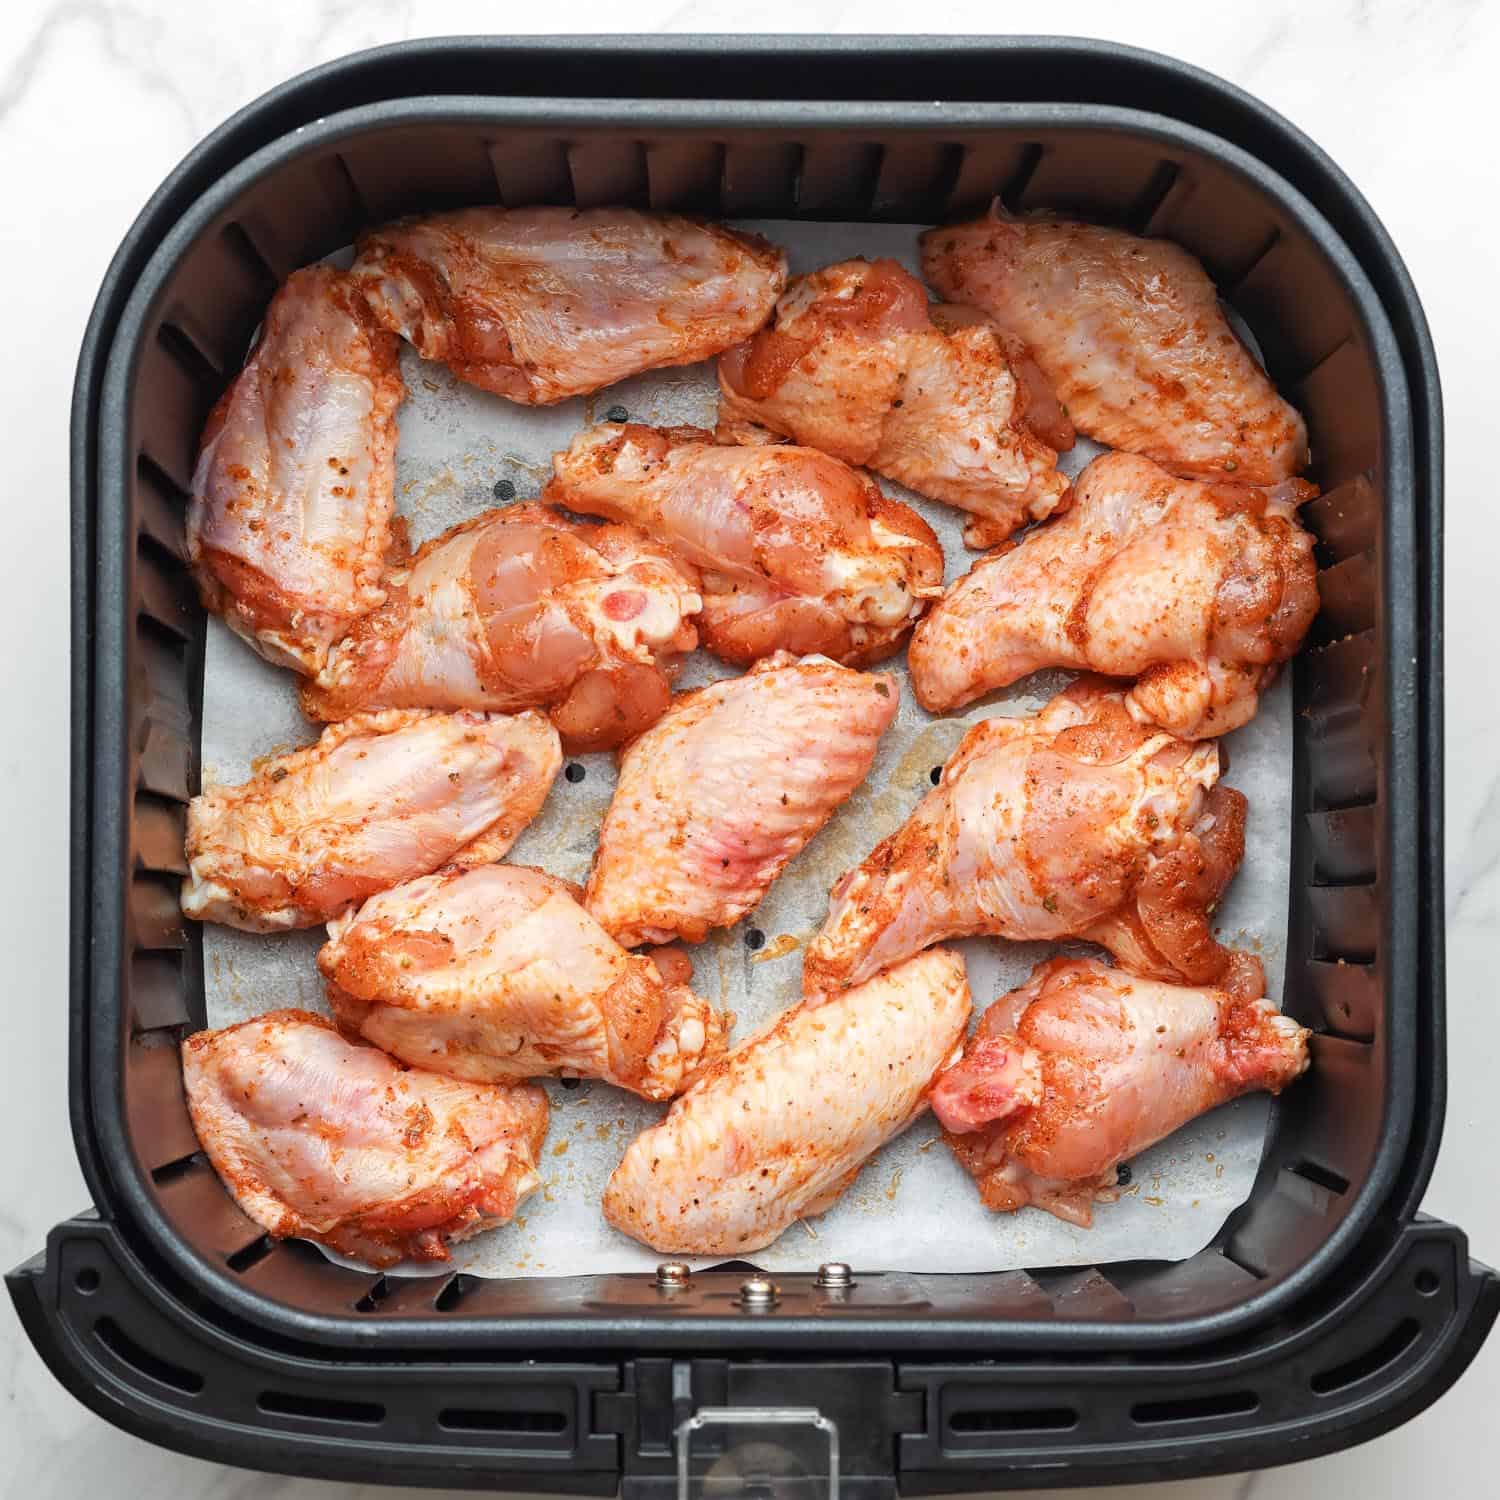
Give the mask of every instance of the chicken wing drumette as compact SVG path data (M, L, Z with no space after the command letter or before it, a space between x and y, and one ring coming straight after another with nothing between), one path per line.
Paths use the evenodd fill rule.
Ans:
M622 756L618 783L602 828L585 901L602 926L624 945L702 940L711 928L730 925L755 907L778 875L863 780L899 703L895 679L852 671L823 658L779 656L760 661L749 673L680 696L660 722L627 747Z
M391 540L397 409L405 394L397 360L397 340L373 321L355 284L344 274L322 265L295 271L273 298L248 363L213 409L203 432L185 528L190 559L203 603L268 660L311 674L321 668L331 645L359 618L382 603L381 571Z
M718 446L704 429L605 424L586 430L554 458L554 476L543 495L563 507L635 525L701 570L704 602L699 624L705 647L724 659L744 666L777 650L821 654L849 665L865 665L892 654L929 601L942 593L943 555L933 531L913 509L885 497L869 477L810 447Z
M1007 336L976 309L930 305L922 285L894 260L849 260L795 279L776 307L774 322L719 360L722 431L732 437L746 421L889 477L911 489L973 513L964 538L974 548L995 545L1025 523L1051 515L1066 495L1069 481L1056 470L1057 450L1072 447L1073 431L1040 371L1018 339Z
M619 208L477 207L390 223L362 238L352 273L384 326L412 342L424 358L444 361L458 378L522 404L543 405L590 392L641 371L705 360L747 336L763 323L785 283L786 265L782 253L756 236L680 217Z
M518 1203L541 1184L535 1165L548 1124L548 1099L536 1086L485 1087L405 1067L376 1049L349 1044L322 1016L284 1009L217 1031L198 1032L182 1044L184 1078L192 1123L212 1165L243 1211L274 1236L313 1239L381 1268L407 1257L444 1261L448 1244L512 1219Z
M970 1012L970 996L962 960L949 950L933 949L816 1009L799 1007L782 1014L767 1030L733 1049L672 1105L664 1121L637 1136L610 1179L603 1198L604 1217L616 1228L661 1252L730 1255L757 1250L773 1242L793 1221L825 1212L843 1194L872 1154L926 1111L926 1094L940 1067L957 1056Z
M837 992L938 941L979 934L1022 940L1088 939L1109 948L1139 973L1240 987L1260 985L1258 961L1219 946L1207 916L1243 858L1246 799L1218 781L1221 758L1215 742L1192 744L1138 724L1126 710L1122 692L1095 679L1081 679L1033 718L991 718L972 728L907 822L834 885L824 926L806 952L803 987L809 995Z
M577 888L538 870L506 864L425 877L382 893L329 927L330 939L318 956L332 1007L345 1029L415 1066L482 1083L557 1074L604 1079L653 1099L668 1098L724 1049L730 1020L679 983L668 982L652 959L626 953L579 904Z
M189 803L186 849L190 873L181 898L185 914L254 931L284 930L327 922L378 891L449 864L476 865L499 859L541 808L562 761L557 732L541 714L428 713L417 709L356 716L326 729L316 744L266 761L244 785L210 787Z
M1308 435L1301 416L1281 396L1227 323L1211 280L1195 257L1168 240L1140 238L1125 231L1045 216L1012 218L997 210L970 223L930 230L922 239L924 275L947 300L977 306L1025 342L1078 431L1112 448L1146 455L1176 472L1268 486L1298 473L1308 461Z
M1144 457L1115 453L1097 458L1078 479L1071 511L1007 548L978 560L921 622L908 657L914 691L924 707L944 712L1045 667L1070 667L1137 679L1127 698L1133 714L1186 739L1225 734L1254 716L1262 689L1297 649L1319 609L1314 540L1297 519L1296 505L1317 491L1299 480L1271 489L1176 479Z
M1251 1091L1278 1092L1308 1067L1307 1031L1258 994L1178 986L1130 975L1093 960L1055 958L1038 965L1025 985L995 1001L985 1012L960 1061L941 1075L930 1096L948 1145L977 1183L985 1206L1001 1212L1033 1205L1082 1227L1091 1224L1093 1202L1114 1200L1118 1163L1144 1150L1204 1112Z
M459 525L424 545L408 565L387 575L388 600L338 644L321 673L302 688L302 708L314 719L340 719L363 709L403 707L501 710L544 706L570 748L599 749L619 744L661 715L670 699L669 667L698 641L691 620L702 604L696 572L632 528L573 522L547 507L533 504L492 510Z

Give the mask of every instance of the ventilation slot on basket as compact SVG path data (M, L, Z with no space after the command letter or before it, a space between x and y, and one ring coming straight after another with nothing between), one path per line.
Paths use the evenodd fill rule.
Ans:
M128 994L132 1036L139 1038L153 1033L166 1032L178 1033L190 1023L183 953L166 950L150 953L136 953L131 958ZM173 1034L173 1044L180 1039L180 1034Z
M569 1419L562 1411L516 1410L511 1411L471 1408L445 1408L438 1414L441 1427L453 1430L516 1435L546 1434L551 1435L564 1433L568 1429Z
M445 1283L435 1298L433 1306L436 1311L444 1313L453 1311L475 1286L479 1284L480 1278L463 1273L458 1273Z
M138 871L132 876L129 891L129 909L132 934L136 948L150 950L182 950L188 946L188 934L179 901L181 880L177 877Z
M388 1279L382 1274L370 1287L365 1294L361 1296L355 1304L356 1311L371 1312L376 1310L389 1293L390 1289Z
M1058 1431L1071 1429L1077 1425L1078 1415L1074 1409L1061 1407L1023 1409L982 1409L954 1412L948 1419L949 1430L955 1434L975 1434L1038 1431Z
M1180 177L1181 169L1179 163L1163 159L1157 166L1147 184L1125 215L1126 226L1135 234L1144 234Z
M869 212L882 166L883 152L878 145L866 142L846 142L813 140L806 148L799 165L796 183L796 207L801 214L829 219L865 217Z
M263 1235L227 1257L227 1264L233 1272L242 1273L264 1260L271 1252L275 1243L269 1235Z
M1022 199L1043 158L1044 149L1040 144L1032 143L1024 148L1020 162L1011 176L1000 189L999 197L1006 210L1012 213L1019 212Z
M169 475L144 453L137 459L136 488L140 533L180 562L185 562L187 555L185 532L185 517L188 498Z
M162 323L157 332L158 342L187 375L195 386L217 392L225 383L224 374L217 365L183 329L171 323Z
M1286 1168L1293 1174L1335 1195L1341 1196L1348 1191L1349 1183L1344 1176L1315 1162L1302 1160Z
M883 151L871 209L877 217L898 222L928 222L940 218L959 181L964 158L963 148L957 144L926 141L889 146Z
M177 1180L206 1163L207 1157L201 1152L194 1152L157 1167L151 1173L152 1182L159 1187L167 1185Z
M273 1391L263 1391L258 1398L258 1408L267 1414L330 1422L375 1425L384 1421L386 1413L383 1404Z
M1131 1419L1142 1425L1180 1422L1248 1414L1257 1410L1259 1403L1257 1396L1249 1390L1141 1403L1131 1407Z
M353 216L356 222L362 225L369 225L376 216L372 215L352 169L347 160L341 153L335 153L332 159L340 182L348 194L354 210Z
M642 142L612 138L593 141L567 149L567 162L574 204L580 209L620 205L646 207L649 202L648 170L645 146Z
M1372 963L1376 956L1380 926L1379 890L1372 884L1337 886L1309 886L1305 893L1312 918L1312 958L1320 960L1364 964Z
M105 1317L95 1323L94 1332L100 1343L121 1361L147 1377L186 1394L195 1395L202 1391L205 1383L203 1377L144 1348L121 1329L112 1319Z
M1233 295L1236 289L1249 278L1265 259L1269 255L1275 250L1282 237L1281 230L1277 228L1271 230L1267 237L1247 262L1242 264L1231 277L1226 277L1219 287L1220 297L1225 300L1233 300Z
M1309 1383L1313 1392L1320 1395L1330 1394L1376 1374L1404 1354L1421 1333L1421 1325L1414 1319L1406 1318L1388 1336L1361 1356L1314 1375Z
M149 533L143 531L137 536L136 558L137 608L139 613L186 640L191 639L201 615L195 590L180 557L169 548L157 542Z
M274 268L256 245L249 234L239 222L229 222L221 232L221 239L228 250L260 288L259 302L268 302L280 280Z

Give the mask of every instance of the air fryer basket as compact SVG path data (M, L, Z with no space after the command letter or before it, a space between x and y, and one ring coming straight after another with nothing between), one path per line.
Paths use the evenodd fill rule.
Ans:
M885 1455L850 1460L905 1484L962 1488L962 1474L1056 1463L1055 1449L1111 1478L1269 1460L1275 1362L1299 1346L1305 1401L1430 1363L1418 1406L1458 1372L1495 1316L1495 1285L1444 1226L1412 1224L1435 1151L1443 1104L1438 529L1440 412L1421 312L1391 247L1347 182L1284 123L1221 83L1146 55L1094 43L799 44L798 101L764 97L786 43L437 43L382 50L300 79L240 115L190 158L143 215L107 280L83 354L75 410L75 701L73 1100L76 1138L104 1225L61 1226L43 1263L12 1279L29 1327L76 1389L84 1363L119 1359L189 1412L208 1397L192 1350L227 1338L244 1366L279 1352L331 1359L343 1382L380 1387L316 1406L312 1367L285 1367L279 1406L264 1393L237 1419L245 1429L286 1434L286 1449L194 1448L322 1473L366 1472L339 1466L334 1439L364 1426L370 1453L391 1440L382 1360L428 1361L390 1477L456 1481L442 1454L482 1452L491 1478L599 1489L632 1455L640 1476L660 1475L674 1401L760 1400L736 1357L847 1359L847 1366L805 1366L807 1405L846 1397ZM184 567L183 515L200 424L228 379L273 288L293 268L346 243L362 225L405 212L468 203L627 203L725 216L938 222L1002 196L1011 208L1064 207L1176 239L1201 257L1264 348L1273 376L1307 416L1321 497L1303 512L1317 539L1323 610L1295 668L1294 823L1286 1009L1315 1030L1313 1071L1278 1103L1257 1188L1208 1249L1182 1262L967 1276L861 1273L853 1291L831 1297L807 1275L781 1277L781 1302L748 1315L736 1304L737 1267L698 1276L667 1297L636 1276L489 1281L467 1276L388 1279L335 1266L308 1246L270 1241L228 1198L201 1154L186 1115L176 1041L204 1021L200 936L177 908L186 800L196 791L204 622ZM528 1358L578 1360L531 1370L526 1421L472 1426L427 1409L447 1384L477 1381L479 1364ZM1348 1378L1320 1390L1307 1346L1373 1330L1373 1365L1343 1348ZM1119 1401L1107 1393L1129 1354L1136 1386L1180 1386L1210 1403ZM121 1311L79 1299L115 1296L116 1281L145 1282L154 1311ZM504 1366L487 1364L485 1411L506 1407ZM1357 1431L1325 1402L1323 1436ZM1034 1387L1016 1422L1008 1378ZM207 1385L216 1412L239 1377Z

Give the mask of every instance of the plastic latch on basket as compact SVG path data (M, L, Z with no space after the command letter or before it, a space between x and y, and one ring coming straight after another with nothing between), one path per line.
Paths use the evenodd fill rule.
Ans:
M676 1500L715 1500L732 1496L746 1500L790 1496L839 1500L839 1439L837 1425L813 1407L703 1407L676 1427ZM729 1436L713 1434L698 1456L700 1472L694 1474L694 1435L710 1429L735 1429Z

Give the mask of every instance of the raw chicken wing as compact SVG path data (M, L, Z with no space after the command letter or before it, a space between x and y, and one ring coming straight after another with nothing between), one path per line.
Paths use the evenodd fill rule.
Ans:
M931 1092L932 1107L944 1127L945 1141L975 1180L985 1206L1004 1213L1032 1204L1076 1225L1090 1226L1093 1201L1114 1202L1118 1163L1149 1147L1204 1112L1251 1091L1278 1093L1308 1067L1307 1032L1256 993L1233 995L1223 990L1185 987L1134 977L1094 960L1054 958L1036 967L1026 985L995 1001L985 1013L959 1062L942 1075Z
M1096 459L1079 478L1071 511L1010 547L980 559L924 619L913 637L908 661L918 701L933 712L946 711L1045 667L1074 667L1137 680L1127 699L1132 714L1187 739L1224 734L1250 719L1279 664L1293 656L1319 608L1313 537L1298 523L1296 506L1316 490L1298 480L1270 489L1175 479L1147 459L1115 452Z
M1228 325L1211 281L1196 258L1168 240L1141 238L1121 230L1042 216L1014 220L998 210L971 223L932 230L922 237L924 274L944 298L978 307L1025 342L1078 431L1112 448L1146 455L1176 472L1268 485L1297 474L1308 461L1307 431L1300 414L1278 395L1269 379Z
M201 1031L182 1043L184 1078L193 1127L216 1172L244 1212L273 1236L311 1239L382 1269L404 1259L447 1260L447 1245L512 1219L519 1201L541 1185L535 1164L549 1122L546 1095L537 1086L485 1087L406 1068L372 1047L351 1045L322 1016L284 1009L217 1031Z
M302 688L302 708L313 719L339 719L362 709L393 707L503 710L544 705L570 748L601 749L618 744L660 716L671 696L666 667L697 644L691 618L702 605L696 573L631 528L572 522L544 506L530 504L489 511L449 530L422 547L408 566L387 575L388 601L338 644L321 674Z
M294 272L272 300L257 344L240 374L214 407L202 436L186 524L188 552L203 603L270 661L309 673L319 670L333 641L384 599L380 575L391 540L397 409L405 394L397 359L397 341L374 323L355 285L342 273L321 264Z
M1221 949L1211 934L1207 916L1243 858L1246 799L1229 787L1216 787L1221 763L1216 743L1190 744L1135 723L1120 693L1095 679L1081 679L1033 718L991 718L972 728L907 822L834 885L827 920L805 956L804 989L810 995L838 991L940 940L984 934L1019 940L1090 939L1116 952L1139 972L1206 983L1261 984L1256 960Z
M493 865L429 876L374 896L359 911L333 922L318 960L336 1016L345 1029L411 1064L472 1081L489 1082L556 1074L602 1078L651 1098L670 1098L707 1062L723 1053L729 1021L680 983L668 983L652 959L626 953L579 904L577 888L540 871L520 866Z
M706 647L726 660L745 665L777 650L822 654L848 665L865 665L891 654L926 604L942 592L943 556L933 530L910 508L885 497L871 479L808 447L718 446L704 429L606 424L586 430L554 458L554 475L544 497L574 510L633 523L702 571L704 604L699 623Z
M755 236L675 216L616 209L478 207L391 223L363 238L352 272L384 325L413 343L424 358L444 361L458 378L517 402L539 406L587 393L639 372L709 358L753 332L765 320L785 283L786 261L779 250Z
M926 1094L940 1068L957 1055L970 1012L970 996L962 960L949 950L934 949L819 1008L798 1007L781 1015L769 1029L733 1049L672 1105L664 1121L635 1138L608 1183L602 1205L611 1225L658 1251L694 1255L733 1255L765 1248L796 1220L823 1213L847 1190L870 1155L926 1111Z
M892 677L858 673L817 656L798 660L783 654L759 662L749 673L677 697L669 713L623 752L617 786L601 830L585 903L606 930L627 947L672 940L702 941L711 928L731 925L757 905L773 881L861 782L871 766L881 736L897 713L899 688Z
M729 436L737 423L755 423L973 513L964 537L971 547L994 546L1023 524L1051 515L1066 495L1069 481L1056 470L1057 450L1072 447L1073 432L1049 386L1019 340L1007 338L984 316L969 308L930 307L922 284L894 261L856 259L795 279L777 305L774 324L720 357L721 419Z
M262 933L317 925L339 915L377 891L449 864L484 864L501 857L540 809L562 761L557 732L541 714L504 715L393 710L354 717L326 729L315 745L266 760L247 784L209 788L189 803L186 848L190 872L181 897L187 915Z

